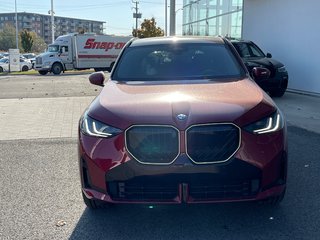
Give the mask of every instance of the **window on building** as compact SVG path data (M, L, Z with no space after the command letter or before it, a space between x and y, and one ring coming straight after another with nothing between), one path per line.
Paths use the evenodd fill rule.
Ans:
M186 34L186 33L196 35L220 35L239 38L241 35L242 13L242 0L204 0L198 1L184 0L183 25L183 33ZM225 16L218 17L221 13ZM197 24L190 25L192 22ZM215 22L210 20L215 19Z
M209 0L209 5L212 6L216 6L217 4L217 0Z

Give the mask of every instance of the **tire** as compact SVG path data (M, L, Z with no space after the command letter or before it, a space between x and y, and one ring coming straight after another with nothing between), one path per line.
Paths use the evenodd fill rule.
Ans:
M286 189L284 189L284 190L280 195L271 197L268 199L268 203L272 206L276 206L280 205L280 204L283 200L285 195Z
M41 70L39 71L38 71L40 75L45 75L49 72L47 71L45 71Z
M22 67L22 71L28 71L29 70L28 65L27 67L26 65Z
M96 209L102 206L102 205L101 201L97 200L90 199L86 197L86 196L82 191L82 194L83 200L86 206L91 209Z
M283 88L279 89L278 89L271 92L270 93L272 97L282 97L285 93L286 89L281 89Z
M59 75L62 71L63 69L61 64L59 63L54 63L52 67L52 73L55 75Z
M3 68L1 66L0 68L0 72L3 72Z

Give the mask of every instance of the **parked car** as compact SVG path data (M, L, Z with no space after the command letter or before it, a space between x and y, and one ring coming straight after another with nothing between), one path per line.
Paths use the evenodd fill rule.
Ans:
M32 66L33 69L34 67L34 66L36 58L36 54L34 53L26 53L22 55L31 62Z
M198 203L244 201L270 199L272 203L280 203L286 190L287 160L287 141L285 120L281 112L273 101L251 78L245 66L229 41L223 38L162 37L130 40L122 50L107 81L103 72L93 73L89 78L91 83L103 87L99 95L91 104L82 116L79 123L79 142L78 146L81 183L84 202L90 208L96 208L102 203ZM253 74L256 79L266 79L270 73L268 69L256 67Z
M269 53L265 54L255 43L251 41L241 40L232 40L231 42L238 52L243 60L249 71L252 75L252 69L255 67L263 67L269 69L271 73L269 79L259 80L255 79L257 83L261 88L267 92L269 92L271 96L279 97L283 96L287 88L288 84L288 73L284 65L280 62L274 59L272 59L272 55Z
M1 52L0 55L0 59L4 58L9 56L9 53L5 52Z
M32 59L36 57L36 54L32 53L26 53L22 54L25 58L30 59Z
M31 62L26 59L22 58L20 58L20 71L27 71L31 69L32 67L32 66ZM5 72L9 71L9 58L4 58L0 59L0 72Z

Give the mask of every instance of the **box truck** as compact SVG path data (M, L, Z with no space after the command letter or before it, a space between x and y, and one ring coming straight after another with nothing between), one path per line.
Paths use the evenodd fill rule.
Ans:
M79 34L76 33L60 36L53 43L48 46L47 51L37 56L34 67L41 75L46 75L49 71L56 75L67 70L81 70L93 68L97 71L111 71L112 67L118 56L121 50L124 46L132 37L118 36L87 34Z

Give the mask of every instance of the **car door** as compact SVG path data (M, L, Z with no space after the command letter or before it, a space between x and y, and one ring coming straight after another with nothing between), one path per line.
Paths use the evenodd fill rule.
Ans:
M72 63L71 47L67 45L61 45L60 48L60 55L59 53L60 59L61 59L63 63L68 64L68 63Z

